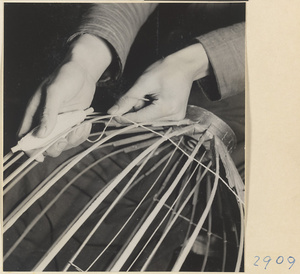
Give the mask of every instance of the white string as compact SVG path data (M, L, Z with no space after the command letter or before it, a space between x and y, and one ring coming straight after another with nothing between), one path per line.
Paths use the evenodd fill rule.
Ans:
M98 138L94 140L87 139L88 142L93 143L94 143L100 140L105 133L105 132L107 128L111 122L114 116L111 116L108 122L108 124L107 122L102 132Z
M163 140L167 140L171 142L174 146L187 156L189 160L191 160L195 161L200 165L204 167L207 170L219 178L226 186L237 198L238 202L245 204L240 199L240 198L221 177L209 168L203 164L197 159L191 155L190 155L171 139L171 137L166 135L162 135L161 133L157 132L146 126L145 125L136 123L132 121L125 117L122 117L130 121L133 124L138 127L144 128L144 129L152 132L160 136ZM98 117L90 120L90 121L94 121L103 119L110 118L103 131L99 137L95 140L94 141L88 140L89 141L93 143L94 143L100 140L103 136L107 128L111 122L113 118L113 116L109 115L108 116ZM50 145L43 150L44 152ZM75 129L73 127L70 131ZM41 154L40 151L38 154ZM37 155L33 156L37 157ZM188 126L186 129L189 128ZM177 133L180 132L179 130ZM57 139L53 142L54 143Z

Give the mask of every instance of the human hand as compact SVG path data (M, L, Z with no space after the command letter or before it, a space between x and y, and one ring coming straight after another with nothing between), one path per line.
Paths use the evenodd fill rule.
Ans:
M56 123L57 115L61 113L78 110L83 110L89 107L93 98L97 81L110 63L112 58L110 50L104 41L88 34L82 36L73 43L65 59L62 63L39 87L31 99L27 107L25 114L19 133L19 137L21 137L30 131L37 122L38 126L35 132L35 136L41 138L45 137L51 133ZM78 145L84 141L88 136L91 128L91 124L84 124L48 148L45 154L54 157L58 156L62 151Z
M108 113L113 115L124 116L116 118L119 122L127 122L130 120L137 122L144 122L158 120L179 120L185 117L188 100L193 81L208 75L209 71L209 62L203 46L199 43L190 46L154 63L143 73L134 85L113 107L108 110Z

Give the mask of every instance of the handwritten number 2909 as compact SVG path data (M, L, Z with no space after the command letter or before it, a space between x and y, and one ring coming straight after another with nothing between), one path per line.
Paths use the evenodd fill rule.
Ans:
M267 256L263 258L263 263L264 261L265 265L264 269L267 269L268 265L272 260L273 259L269 256ZM294 257L290 256L287 259L287 260L290 265L289 269L291 269L294 264L295 264L296 260ZM284 258L283 256L279 256L276 260L276 264L282 264L284 262ZM255 256L256 260L254 263L254 266L259 266L259 262L260 258L259 256Z

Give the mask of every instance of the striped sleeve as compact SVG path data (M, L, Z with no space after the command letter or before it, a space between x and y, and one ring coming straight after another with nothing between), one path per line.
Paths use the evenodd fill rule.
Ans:
M210 95L208 94L209 90L205 92L209 98L213 97L215 99L222 99L239 93L245 91L245 22L242 23L238 23L231 26L215 30L199 37L197 39L203 46L208 56L212 68L213 76L217 85L217 90L218 94ZM198 80L198 84L202 85L202 89L207 90L203 85L205 85L205 81Z
M77 32L68 39L71 40L75 37L82 34L91 34L106 40L111 46L115 52L119 63L119 70L118 75L123 70L130 48L140 28L154 10L157 4L143 3L99 3L93 5L83 18L83 20Z

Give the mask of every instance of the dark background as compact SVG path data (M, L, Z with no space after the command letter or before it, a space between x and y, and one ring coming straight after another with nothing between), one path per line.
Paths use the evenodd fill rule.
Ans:
M35 4L31 3L5 3L4 8L4 155L8 152L10 148L16 144L17 140L16 136L26 108L28 101L41 82L57 67L63 58L68 47L67 40L75 31L81 20L82 16L90 6L90 4L42 3ZM93 106L96 110L105 112L121 94L127 90L144 70L148 66L155 61L187 45L195 35L203 34L217 28L245 20L245 4L184 4L160 4L141 29L130 51L123 76L119 81L111 83L105 87L98 87L96 91Z
M31 96L43 79L49 75L59 63L65 51L67 38L77 26L83 11L87 8L87 5L71 4L19 4L15 3L11 4L6 3L4 6L4 153L16 143L16 135L28 101Z

